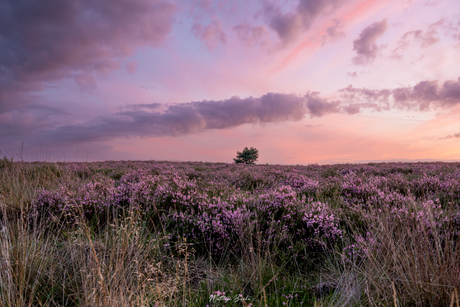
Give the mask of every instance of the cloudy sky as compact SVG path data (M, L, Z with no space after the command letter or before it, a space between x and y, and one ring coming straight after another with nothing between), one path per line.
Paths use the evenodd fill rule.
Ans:
M132 0L0 0L0 152L4 155L33 160L89 161L102 160L154 160L231 162L237 151L252 146L259 149L259 163L288 164L365 162L373 161L460 160L460 5L456 0Z

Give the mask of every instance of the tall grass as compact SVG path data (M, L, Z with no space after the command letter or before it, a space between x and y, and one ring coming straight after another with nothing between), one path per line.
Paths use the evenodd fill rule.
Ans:
M53 255L55 249L53 238L45 235L45 233L39 229L28 231L27 226L19 220L15 221L8 221L4 219L0 225L0 306L35 306L40 303L45 304L50 303L52 299L49 296L53 283L54 260Z
M406 208L413 213L410 218L402 219L388 208L379 213L377 220L372 222L373 229L372 240L364 240L358 241L359 247L364 251L365 259L361 265L356 267L356 271L362 275L369 296L388 305L397 302L398 306L436 306L447 305L453 292L460 286L460 274L459 270L460 258L460 245L458 239L459 230L458 226L451 223L447 226L442 224L450 214L443 213L437 218L433 206L423 206L415 202L409 202Z
M460 287L460 249L458 237L460 229L450 218L454 212L445 211L436 206L431 206L412 201L406 203L404 209L397 210L384 206L372 208L364 223L368 233L363 237L362 224L357 225L355 220L346 220L355 240L351 250L337 249L334 257L330 257L327 264L323 267L327 281L335 290L328 303L331 306L352 306L357 305L380 306L447 306L456 290Z

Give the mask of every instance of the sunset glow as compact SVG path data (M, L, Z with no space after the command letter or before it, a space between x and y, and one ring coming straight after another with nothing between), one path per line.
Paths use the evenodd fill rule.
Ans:
M237 150L255 146L259 151L259 164L354 163L377 161L460 161L460 6L457 0L287 0L279 1L175 0L29 1L7 0L0 3L0 153L15 159L65 161L142 160L232 162Z

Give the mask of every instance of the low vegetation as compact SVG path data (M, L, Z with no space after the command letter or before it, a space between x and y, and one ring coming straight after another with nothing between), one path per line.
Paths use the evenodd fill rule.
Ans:
M459 306L460 272L460 163L398 163L289 166L242 164L111 161L96 163L73 163L17 162L4 158L0 163L0 306Z

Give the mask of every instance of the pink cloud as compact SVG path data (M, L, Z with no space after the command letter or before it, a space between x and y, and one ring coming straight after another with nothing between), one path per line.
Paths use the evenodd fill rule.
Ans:
M192 142L226 142L231 139L239 145L257 141L264 133L273 163L279 156L275 152L286 151L284 156L299 156L299 163L306 161L308 148L318 145L314 159L348 158L352 155L369 158L395 143L384 141L386 131L408 120L405 115L416 115L419 120L452 113L454 108L460 108L460 82L457 78L458 25L447 16L442 23L429 25L443 17L450 0L427 10L420 1L405 2L374 0L311 1L291 0L236 1L238 11L231 12L232 1L220 0L175 1L157 0L60 2L56 0L6 1L0 12L0 35L4 52L0 53L0 150L23 140L30 146L56 148L119 142L136 139L138 145L130 154L135 159L138 149L151 142L150 152L144 154L156 158L156 147L170 140L175 147L163 156L180 150L184 160L194 150L194 157L209 157L199 144L192 148ZM377 61L383 39L394 49L402 37L414 58L422 46L425 58L414 64L408 62ZM375 123L369 119L367 129L353 124L369 116L379 117L401 116L401 122ZM372 23L388 17L388 29L379 38L377 32L364 33ZM371 72L356 70L349 60L361 56L362 63L376 62ZM423 132L433 138L457 134L441 121L442 129ZM328 145L318 138L302 147L302 135L310 133L329 139ZM375 132L364 142L354 129ZM421 140L423 133L414 132L404 140ZM452 145L457 138L449 140L435 142ZM291 133L301 126L297 136L291 138ZM276 145L271 134L278 131ZM411 151L409 145L397 154ZM302 154L288 152L302 148ZM403 47L397 53L403 56L406 51ZM350 127L350 131L342 134L343 127ZM359 41L352 52L353 40ZM386 145L371 145L378 141ZM196 12L189 12L192 4Z
M376 58L381 47L377 46L376 41L379 37L383 35L387 28L387 20L385 19L383 20L372 24L367 27L360 33L359 38L353 41L353 49L357 54L353 59L353 63L357 65L365 65L369 64Z
M85 123L61 125L40 131L47 142L59 143L66 142L77 143L81 142L102 141L120 137L139 136L177 136L209 130L233 128L244 124L271 123L275 122L300 121L308 111L312 112L317 116L321 116L321 112L328 107L327 103L323 105L318 101L313 100L305 107L305 98L287 94L269 93L258 98L250 97L245 98L233 97L229 99L217 101L201 101L178 104L161 105L156 103L151 104L127 105L128 109L109 116L95 118Z
M320 117L326 114L331 113L337 113L341 111L339 107L341 102L339 101L327 101L326 99L320 98L318 92L310 92L306 94L306 106L308 107L309 111L311 117Z
M347 87L339 90L341 99L345 101L349 101L355 103L370 102L382 104L388 105L389 98L392 93L390 89L384 89L376 90L364 88L356 88L351 85Z
M299 54L305 50L315 50L329 42L335 41L345 35L345 26L364 15L379 5L381 6L387 4L387 3L381 0L366 0L364 1L358 1L358 3L353 3L356 1L347 1L347 5L340 5L341 2L336 2L339 4L333 8L338 10L337 11L332 22L323 18L321 19L319 14L317 19L320 24L317 26L320 30L310 34L309 36L295 46L280 62L272 72L278 72L285 68L298 57ZM295 34L292 40L293 42L299 35Z
M98 87L94 76L91 72L85 72L79 74L75 76L75 80L79 87L82 91L89 91L93 90Z
M355 71L351 72L347 72L347 76L349 76L355 78L358 76L358 73Z
M402 109L408 109L426 111L432 108L448 108L460 103L460 76L458 81L449 80L443 83L442 87L438 87L438 80L428 81L422 81L418 83L412 88L409 87L405 88L397 88L393 90L393 95L395 102L395 106Z
M343 25L338 19L334 20L334 25L331 26L326 29L324 37L324 43L337 40L337 39L345 37L345 34L342 29L343 29Z
M339 113L351 115L359 113L365 110L376 112L393 109L405 109L417 111L424 111L436 108L449 108L460 104L460 77L458 81L449 80L444 82L442 86L438 86L437 81L422 81L411 87L407 87L391 89L374 89L347 87L338 91L340 99L331 99L320 97L319 92L308 92L303 96L298 96L294 94L268 93L257 98L251 96L246 98L240 98L236 96L222 100L206 100L175 104L144 103L127 105L123 110L116 113L93 118L87 121L73 124L65 123L44 123L41 129L36 129L39 122L35 121L24 123L24 127L17 127L21 131L34 131L36 141L41 143L45 140L52 143L104 141L121 137L172 136L191 134L218 129L228 129L247 124L259 124L301 121L308 113L313 118L319 118L329 114L335 114ZM84 87L86 81L91 86L91 75L82 75L80 81ZM51 114L56 111L40 109L43 114Z
M134 75L138 67L138 62L134 60L127 63L125 67L127 72L131 75Z
M84 88L93 87L91 78L87 73L105 74L120 67L119 61L120 57L131 55L138 46L159 46L170 32L174 21L175 5L162 0L147 1L143 0L126 1L122 0L109 0L76 2L72 1L44 0L42 1L9 1L3 4L0 11L2 46L3 50L0 56L0 65L3 69L0 78L0 93L1 109L16 107L22 99L18 99L18 95L24 95L30 92L43 90L48 82L55 82L76 75L76 82Z
M460 138L460 133L456 133L454 134L448 135L444 137L438 138L441 139L445 139L456 138Z
M412 87L400 87L392 89L382 89L378 90L363 88L357 88L350 86L339 90L341 105L344 106L348 104L345 110L351 110L352 112L358 108L367 108L376 111L380 111L394 109L400 109L418 111L428 111L441 108L450 108L460 104L460 76L457 80L447 80L440 87L437 80L427 80L421 81Z
M265 27L260 25L256 26L251 26L247 24L240 24L238 25L233 27L233 29L236 33L237 35L239 40L243 42L246 46L251 47L252 47L261 43L264 37L269 35L269 33Z
M213 50L219 42L225 44L227 40L227 36L222 27L222 22L214 20L212 22L205 26L200 23L194 23L191 29L192 33L198 38L203 41L209 50Z
M279 7L272 4L266 3L264 9L266 17L268 18L270 27L277 33L282 45L286 45L294 41L306 30L310 28L314 20L318 18L321 15L340 6L345 1L341 0L299 0L294 10L284 13L282 11Z
M430 24L426 30L422 30L420 29L416 30L412 30L404 33L399 40L396 47L392 52L392 57L396 59L403 59L403 52L412 45L416 43L422 48L426 48L440 41L438 30L442 27L446 25L443 19L441 19L434 23Z

